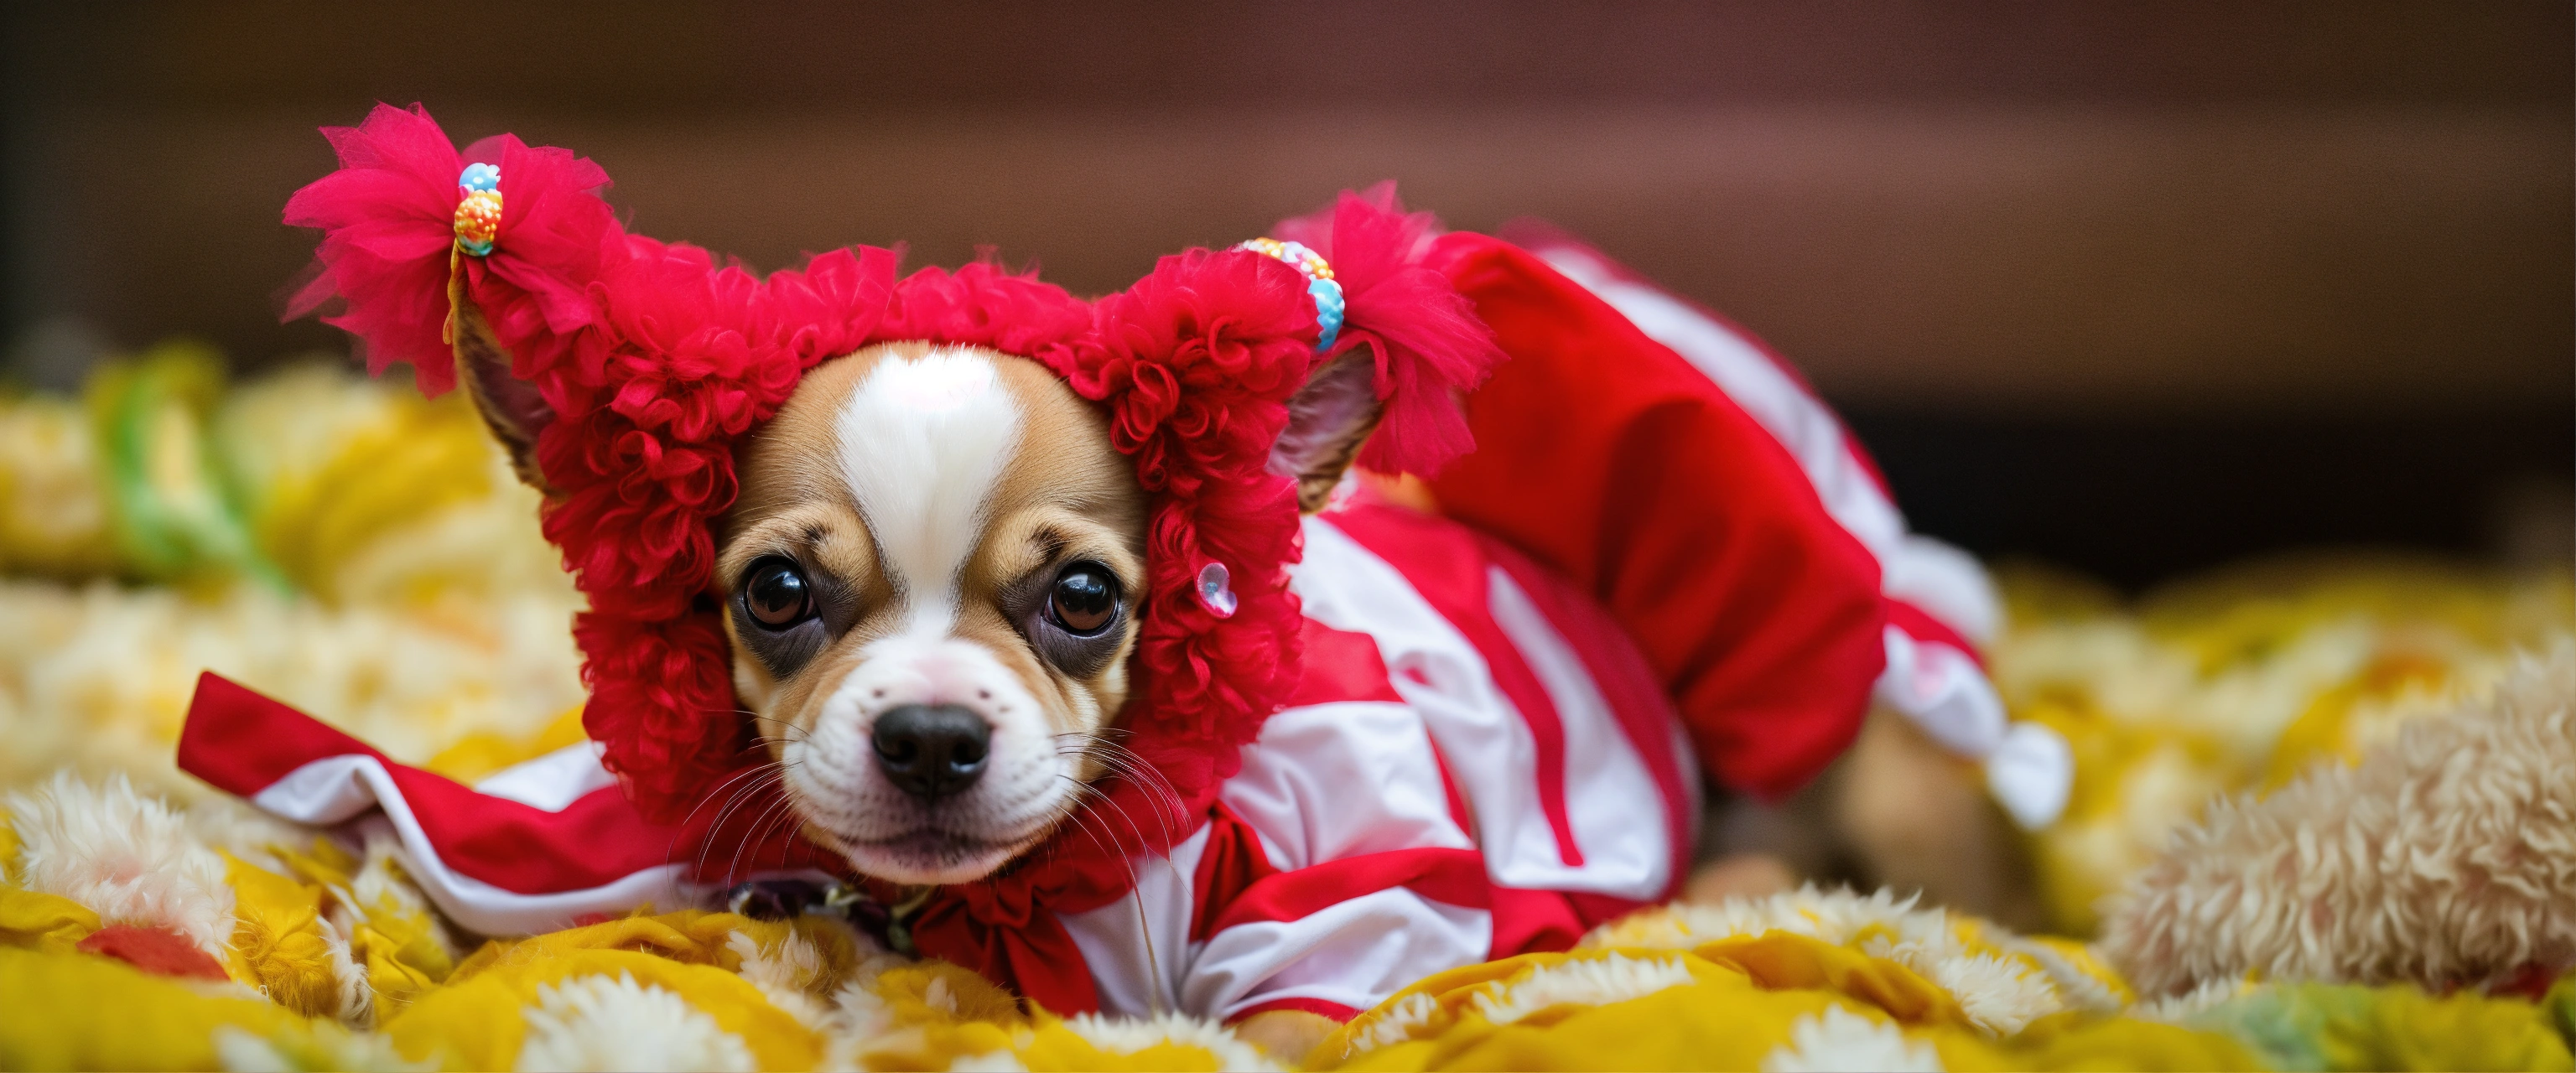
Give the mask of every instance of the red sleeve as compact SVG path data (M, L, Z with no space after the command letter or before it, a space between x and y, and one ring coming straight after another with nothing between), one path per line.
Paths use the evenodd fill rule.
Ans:
M1443 512L1507 539L1589 591L1637 641L1675 701L1704 767L1729 785L1774 799L1795 791L1852 741L1885 658L1878 562L1827 511L1794 459L1709 379L1597 298L1523 250L1489 236L1461 233L1443 237L1432 258L1474 304L1509 357L1465 406L1478 448L1431 482Z

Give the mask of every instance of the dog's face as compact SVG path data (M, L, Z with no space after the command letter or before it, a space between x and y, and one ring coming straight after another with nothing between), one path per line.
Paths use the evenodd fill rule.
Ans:
M1143 586L1146 506L1129 459L1111 447L1106 416L1038 363L978 348L898 342L870 347L809 370L778 414L736 448L741 495L719 526L714 595L722 600L736 687L809 838L842 854L859 872L904 884L960 883L983 877L1045 839L1075 811L1094 779L1128 769L1112 739L1129 688L1127 664L1138 630L1136 595ZM1350 356L1324 365L1293 400L1269 468L1296 480L1302 509L1318 509L1380 416L1370 360ZM509 377L509 359L467 302L455 320L459 375L524 477L545 488L529 449L551 416L530 387Z
M1123 705L1136 622L1131 596L1142 586L1144 501L1127 460L1110 447L1104 417L1036 363L983 350L892 343L819 366L739 455L743 494L720 536L719 571L738 696L759 718L810 835L868 874L913 884L954 882L981 877L1049 834L1098 770L1100 733Z

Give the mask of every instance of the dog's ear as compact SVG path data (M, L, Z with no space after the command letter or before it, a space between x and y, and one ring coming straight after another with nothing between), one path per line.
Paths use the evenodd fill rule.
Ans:
M511 355L496 339L488 323L467 290L462 272L451 277L449 289L452 341L458 379L493 435L509 455L514 470L527 485L552 495L533 457L538 436L555 416L534 383L513 376Z
M1297 481L1300 511L1311 514L1322 509L1352 461L1381 418L1384 409L1375 389L1375 366L1369 349L1356 348L1321 364L1288 403L1289 421L1271 450L1268 469Z

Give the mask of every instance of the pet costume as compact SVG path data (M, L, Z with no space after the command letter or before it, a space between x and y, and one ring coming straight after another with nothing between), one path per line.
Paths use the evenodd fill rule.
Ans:
M391 827L426 890L464 926L505 933L707 895L747 876L805 873L829 863L776 828L780 802L727 794L761 762L735 704L714 600L712 523L733 501L733 445L783 404L806 368L879 341L980 345L1038 361L1104 410L1149 499L1148 562L1124 741L1164 786L1115 779L1047 844L986 881L919 892L866 880L857 913L897 944L962 963L1056 1011L1173 1009L1229 1018L1289 1007L1345 1017L1429 971L1573 942L1589 926L1676 889L1692 842L1697 760L1729 784L1774 795L1801 784L1849 741L1868 696L1901 664L1907 687L1981 679L1958 628L1909 620L1882 591L1889 507L1864 534L1810 460L1616 309L1526 249L1478 234L1440 234L1378 193L1281 229L1288 242L1169 256L1133 288L1090 302L986 264L897 278L891 251L842 249L762 279L698 250L625 233L598 195L606 173L565 151L491 138L459 154L424 112L380 107L363 126L328 131L344 166L290 201L287 222L323 229L319 273L292 303L358 335L373 369L409 361L426 391L450 387L458 338L489 338L553 415L534 439L532 477L550 493L543 524L591 605L574 626L592 693L582 745L467 787L399 765L287 708L209 676L181 741L183 767L290 820ZM1524 442L1555 460L1519 486L1470 457L1433 486L1460 524L1361 499L1301 523L1291 480L1266 468L1291 395L1321 361L1355 353L1372 362L1385 416L1358 463L1379 472L1435 473L1472 443ZM1616 384L1597 406L1530 415L1530 390L1596 380ZM1641 492L1679 492L1681 514L1624 499ZM1680 528L1625 525L1623 510L1642 506ZM1633 468L1667 450L1715 451L1645 471ZM1955 659L1892 660L1898 639ZM1503 376L1456 408L1506 351Z

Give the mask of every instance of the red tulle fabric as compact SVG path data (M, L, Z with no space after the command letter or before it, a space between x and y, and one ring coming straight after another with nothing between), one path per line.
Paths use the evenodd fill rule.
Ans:
M1274 237L1303 243L1326 257L1345 292L1347 322L1332 351L1336 355L1366 347L1376 364L1375 392L1386 402L1382 424L1356 460L1362 467L1384 473L1411 472L1427 476L1473 448L1473 439L1456 399L1480 384L1503 356L1468 302L1441 273L1423 264L1421 258L1440 229L1432 213L1404 213L1390 181L1360 193L1344 192L1332 207L1278 224Z
M323 229L317 278L290 299L290 316L344 301L326 320L359 336L373 370L408 361L432 394L453 385L445 290L452 270L555 415L536 442L536 463L553 491L542 524L591 604L573 626L591 693L584 724L641 809L667 821L704 802L722 779L760 757L734 699L714 577L713 525L738 493L732 446L782 406L806 368L877 341L919 340L984 346L1040 361L1109 413L1114 447L1132 457L1149 502L1149 552L1125 741L1157 778L1112 782L1050 842L1001 876L937 892L911 926L922 951L970 966L1059 1012L1096 1008L1088 971L1055 914L1105 906L1131 889L1130 856L1163 851L1197 826L1240 753L1298 680L1300 613L1285 572L1299 557L1293 484L1264 468L1293 394L1316 362L1314 308L1297 271L1253 252L1196 250L1166 258L1129 290L1086 303L1049 284L980 264L895 279L896 255L876 247L838 250L763 279L694 248L627 234L598 195L608 177L589 160L503 136L458 152L423 110L379 106L360 127L326 130L343 166L289 201L286 222ZM1500 359L1485 330L1441 277L1411 263L1429 220L1404 216L1385 189L1345 198L1302 239L1332 256L1350 302L1338 353L1368 347L1387 414L1366 458L1381 468L1430 471L1470 444L1453 398ZM457 175L467 162L497 163L505 214L490 257L450 256ZM1240 604L1218 618L1195 597L1195 576L1209 561L1227 565Z

